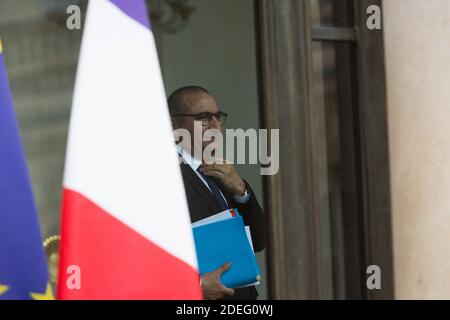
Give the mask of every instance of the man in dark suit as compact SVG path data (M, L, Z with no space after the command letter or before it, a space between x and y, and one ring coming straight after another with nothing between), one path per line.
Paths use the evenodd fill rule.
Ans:
M263 250L265 245L265 229L263 212L249 184L242 179L232 164L224 163L206 164L202 158L194 155L202 154L206 147L212 143L201 138L206 130L211 129L223 130L223 126L227 115L220 110L215 100L206 89L195 86L189 86L178 89L169 96L168 103L173 129L185 129L190 133L191 141L183 141L185 147L177 146L179 154L182 159L181 168L191 219L194 222L230 208L236 208L243 217L245 225L249 225L255 252ZM204 274L201 278L201 283L204 299L257 299L256 287L252 286L237 289L227 288L221 283L220 278L222 273L233 267L225 260L224 265L213 272ZM195 144L194 121L201 127L200 141Z

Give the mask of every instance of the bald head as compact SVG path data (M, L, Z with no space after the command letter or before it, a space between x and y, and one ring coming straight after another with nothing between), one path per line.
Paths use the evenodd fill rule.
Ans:
M203 140L204 133L209 129L215 129L222 130L222 124L218 121L216 117L211 117L221 111L215 100L206 89L196 86L186 86L178 89L169 96L168 101L169 112L170 112L173 129L186 129L190 134L191 139L190 143L192 151L196 146L193 139L199 139L199 144L203 149L212 142L209 140ZM208 124L202 124L201 116L208 113L210 116ZM202 131L201 135L195 134L195 122L200 123L200 127Z
M186 86L180 88L176 90L169 96L168 100L168 104L170 115L178 114L183 113L190 113L190 107L195 100L197 100L198 96L206 94L209 95L209 93L206 89L199 86Z

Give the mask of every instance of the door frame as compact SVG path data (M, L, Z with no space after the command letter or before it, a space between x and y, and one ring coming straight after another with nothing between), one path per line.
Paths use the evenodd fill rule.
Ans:
M366 28L367 7L373 4L381 6L381 0L365 0L353 1L355 26L351 28L327 28L310 26L310 0L254 0L256 28L261 127L268 129L279 129L280 143L280 170L277 175L263 177L263 184L268 231L267 262L269 282L269 298L274 299L322 299L325 295L322 258L320 253L321 239L319 200L319 177L317 140L314 126L316 114L313 101L314 83L312 68L312 40L335 41L354 41L356 48L354 66L357 87L355 94L357 103L355 141L355 164L357 175L359 221L353 225L359 229L362 252L358 261L361 273L341 281L334 277L335 298L394 299L393 257L392 249L390 184L384 45L382 30L370 30ZM370 265L377 265L382 269L381 290L369 290L366 286L366 268ZM343 253L344 247L337 245L335 265L343 265L349 262ZM352 284L354 294L346 294ZM346 230L340 230L345 236Z

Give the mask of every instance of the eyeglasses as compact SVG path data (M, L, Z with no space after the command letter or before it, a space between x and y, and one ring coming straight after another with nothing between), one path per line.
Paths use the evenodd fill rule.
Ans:
M215 117L216 121L222 126L224 125L228 116L228 114L221 111L220 111L216 113L215 114L210 112L204 112L196 114L174 114L170 116L175 117L195 117L193 118L197 121L201 121L202 122L202 126L208 126L212 123L212 118Z

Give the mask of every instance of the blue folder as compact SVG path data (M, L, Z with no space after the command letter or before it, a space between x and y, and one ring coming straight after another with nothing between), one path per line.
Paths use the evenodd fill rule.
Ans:
M215 270L227 262L231 261L231 268L222 274L221 281L227 287L234 288L247 285L255 282L259 280L260 274L255 255L251 247L245 232L242 216L238 215L236 217L202 226L193 228L194 239L196 248L200 274L204 274Z

